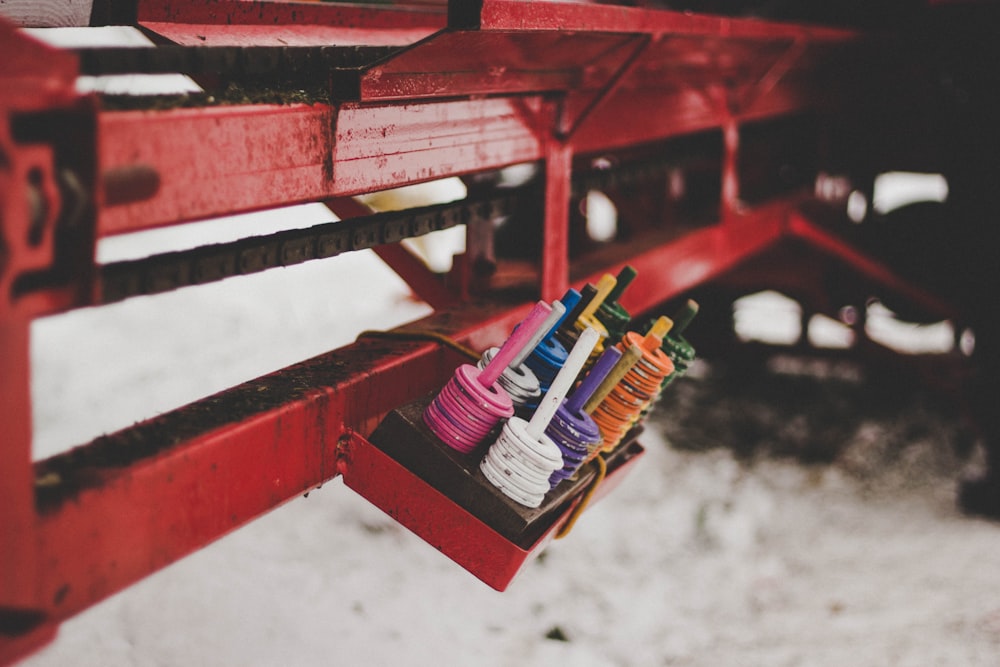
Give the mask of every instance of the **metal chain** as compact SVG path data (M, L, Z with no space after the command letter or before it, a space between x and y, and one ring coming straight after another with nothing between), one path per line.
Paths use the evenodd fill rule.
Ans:
M101 303L110 303L136 296L160 293L191 285L199 285L279 267L295 265L309 260L328 258L345 252L369 248L480 220L490 221L511 214L528 187L492 197L377 214L229 242L151 256L141 259L108 264L100 267Z

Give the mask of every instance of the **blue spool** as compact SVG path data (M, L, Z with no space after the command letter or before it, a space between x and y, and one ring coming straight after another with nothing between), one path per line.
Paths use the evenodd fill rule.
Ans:
M553 380L568 358L568 351L555 337L556 332L582 297L579 291L570 288L560 300L565 307L565 314L550 329L528 357L524 363L535 375L539 381L542 396L550 387ZM533 409L537 407L539 398L525 404L526 408Z

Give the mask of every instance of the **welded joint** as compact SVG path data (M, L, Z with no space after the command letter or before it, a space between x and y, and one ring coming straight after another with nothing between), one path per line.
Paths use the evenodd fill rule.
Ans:
M335 450L335 472L334 476L344 476L347 472L350 466L351 460L351 447L356 436L355 431L348 426L338 438Z

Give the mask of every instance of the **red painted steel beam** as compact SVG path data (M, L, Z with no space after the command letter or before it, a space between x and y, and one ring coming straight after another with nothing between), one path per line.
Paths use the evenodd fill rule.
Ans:
M444 97L459 95L506 94L547 91L572 91L599 88L628 57L637 36L625 34L600 34L578 35L555 32L537 33L457 31L440 33L366 70L344 72L334 79L335 85L341 83L344 88L333 91L343 99L367 101Z
M517 0L452 0L449 4L449 27L458 29L537 31L621 32L651 34L683 34L757 39L806 36L815 40L838 40L855 35L853 31L835 28L720 16L619 6L549 2L524 2Z
M786 236L789 217L798 204L799 198L789 198L764 205L747 212L727 216L722 222L662 241L651 239L631 247L626 263L634 267L638 274L621 299L623 307L632 313L643 313L708 281L743 261L765 250ZM585 276L574 276L574 284L596 283L603 273L616 271L621 266L615 265Z
M0 450L0 529L0 614L17 615L36 613L42 606L38 588L38 560L37 545L24 537L33 533L34 523L34 476L31 471L31 414L29 323L19 318L0 319L0 422L4 426Z
M186 0L139 0L137 10L138 21L152 21L230 25L294 25L303 24L335 25L366 30L388 30L442 28L447 16L442 8L430 6L401 6L318 2L306 0L213 0L209 2Z
M458 297L444 282L441 276L431 271L423 261L401 243L378 245L373 250L394 272L404 280L416 296L436 310L447 308L456 304Z
M635 53L636 42L652 43L629 68L626 86L636 88L696 88L720 84L765 92L786 74L807 51L813 59L827 57L840 45L853 39L852 32L680 14L669 12L595 6L516 2L501 5L524 20L509 20L468 28L460 26L436 34L367 69L342 71L333 79L339 84L333 93L342 99L366 101L424 98L476 94L507 94L549 91L567 94L600 90L615 80ZM623 21L590 20L590 14L616 16L622 12ZM534 22L537 14L557 18L551 24ZM789 56L792 45L798 49Z
M3 68L0 72L0 79L4 86L2 99L5 109L13 111L26 111L69 104L78 97L74 88L77 71L76 60L72 55L59 51L21 33L18 28L0 15L0 57L3 61Z
M575 154L592 154L616 150L659 141L680 135L723 127L727 116L718 101L705 91L696 89L660 90L647 88L618 91L583 121L571 140ZM820 100L793 89L778 86L767 95L756 98L753 106L731 116L738 124L815 109L821 105ZM623 122L623 109L628 109L627 122Z
M464 100L415 104L390 104L377 106L277 105L224 106L156 112L148 111L104 112L98 117L98 159L105 181L113 177L126 190L129 174L135 174L137 195L132 201L104 202L98 213L97 236L101 237L220 215L350 195L541 159L543 146L536 136L531 114L540 111L539 98ZM159 185L151 191L144 186L152 176Z
M193 2L189 0L141 0L138 7L139 24L177 43L195 46L249 45L298 46L321 45L409 45L445 27L445 13L436 8L354 6L342 4L314 2L269 2L234 0L223 0L212 2Z
M46 604L40 587L41 567L37 543L31 539L35 526L35 477L31 469L32 433L30 314L51 310L54 304L69 305L77 284L68 289L54 289L34 299L20 290L25 275L39 275L53 268L56 256L55 227L65 200L57 184L53 145L37 141L27 141L15 126L36 113L71 110L81 100L75 90L76 63L73 57L26 36L0 17L0 120L0 429L0 646L0 661L23 652L51 637L51 630L32 630Z
M571 183L572 153L567 143L553 136L549 142L546 153L545 170L544 233L542 247L541 298L547 301L558 299L564 294L569 284L569 206Z

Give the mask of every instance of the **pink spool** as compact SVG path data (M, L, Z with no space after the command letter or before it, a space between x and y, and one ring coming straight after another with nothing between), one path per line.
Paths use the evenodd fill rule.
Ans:
M544 322L552 309L546 302L538 302L527 317L507 340L491 361L482 371L467 363L458 368L451 379L423 413L424 421L433 433L446 444L461 452L470 453L481 443L501 420L511 417L515 412L510 396L499 386L498 379L510 363L531 340L536 331Z

